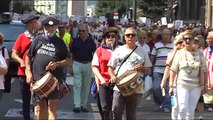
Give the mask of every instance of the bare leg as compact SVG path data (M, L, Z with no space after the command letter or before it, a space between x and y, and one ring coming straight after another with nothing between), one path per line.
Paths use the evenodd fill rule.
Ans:
M48 101L44 100L38 103L36 108L37 110L36 115L37 113L37 120L41 120L46 119L47 120L48 118L48 109L47 102Z
M57 113L58 103L58 99L53 99L55 100L52 99L48 101L49 106L48 109L49 116L48 117L49 120L56 120L57 118Z

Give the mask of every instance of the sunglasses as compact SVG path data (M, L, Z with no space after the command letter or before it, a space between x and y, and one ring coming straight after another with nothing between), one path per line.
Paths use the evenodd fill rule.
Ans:
M136 34L126 34L125 36L129 38L131 36L132 37L136 37Z
M79 30L79 32L85 32L87 30Z
M106 38L115 38L115 35L112 35L108 34L107 33Z
M140 39L146 39L146 37L140 37Z
M181 41L176 44L182 44L184 42L182 41Z
M182 38L187 41L192 41L194 39L191 37L187 37L189 38Z
M66 28L64 26L60 26L57 28L61 29Z

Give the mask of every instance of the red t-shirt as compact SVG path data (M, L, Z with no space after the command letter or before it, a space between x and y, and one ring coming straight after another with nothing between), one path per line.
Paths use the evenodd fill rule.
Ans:
M20 55L22 55L24 51L25 53L24 54L22 58L24 61L27 53L27 51L25 52L25 50L29 45L30 43L31 45L31 41L30 38L26 37L27 36L23 33L19 35L13 47L13 50L17 51ZM18 75L25 75L25 73L24 69L19 66L18 69Z
M96 67L100 70L99 71L107 83L108 82L110 81L110 76L108 72L108 67L107 65L111 57L111 53L112 51L108 49L104 48L101 46L98 48L97 49L94 56L96 55L96 57L93 57L92 66L92 67ZM100 79L99 82L98 84L100 84Z

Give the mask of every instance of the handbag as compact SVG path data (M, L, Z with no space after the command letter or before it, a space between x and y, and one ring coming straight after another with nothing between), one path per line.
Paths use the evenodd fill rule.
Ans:
M117 76L120 69L123 64L130 56L136 49L138 46L137 46L130 52L132 53L130 53L125 57L121 63L121 64L118 69L115 75ZM115 83L110 83L109 87L110 85L110 89L113 89L115 85Z
M62 81L63 82L59 82L58 87L58 89L60 93L60 98L63 98L68 95L71 91L68 84L66 82Z

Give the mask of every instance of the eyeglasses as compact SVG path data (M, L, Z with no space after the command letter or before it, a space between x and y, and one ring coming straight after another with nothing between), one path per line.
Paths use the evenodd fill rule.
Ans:
M112 35L108 34L107 33L106 38L115 38L115 35Z
M184 42L182 41L178 42L176 43L178 44L182 44Z
M60 26L57 28L61 29L66 28L64 26Z
M131 37L135 37L137 35L135 34L126 34L125 36L129 38L131 35Z
M189 38L182 38L187 41L192 41L194 39L191 37L187 37Z
M85 32L85 30L79 30L79 32Z
M140 37L140 39L146 39L146 37Z

